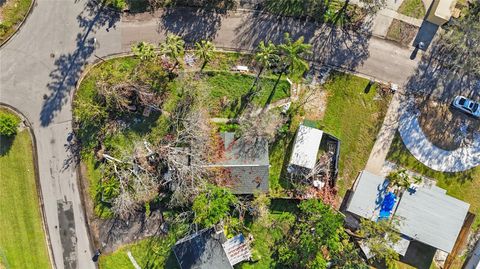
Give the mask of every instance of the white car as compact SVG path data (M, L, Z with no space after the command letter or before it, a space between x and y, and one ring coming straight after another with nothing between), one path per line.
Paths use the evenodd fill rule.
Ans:
M480 118L480 103L474 101L463 96L456 96L452 103L452 106L468 114L477 118Z

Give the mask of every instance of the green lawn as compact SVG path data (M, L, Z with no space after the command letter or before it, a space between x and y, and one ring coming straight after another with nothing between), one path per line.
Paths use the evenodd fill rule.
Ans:
M21 130L13 140L4 137L0 137L0 268L2 268L2 262L5 268L33 268L37 269L42 268L51 268L47 250L45 235L42 226L41 214L40 210L35 181L35 175L32 151L32 142L28 130Z
M480 200L480 166L463 172L455 173L445 173L432 170L415 159L404 145L398 133L397 133L392 143L387 159L405 168L419 173L425 176L436 180L438 186L447 190L447 194L469 203L470 203L470 211L477 215L474 225L473 224L474 229L480 227Z
M423 0L404 0L400 6L398 10L398 12L404 15L415 18L419 19L423 19L426 13L425 7L422 1Z
M27 14L30 6L33 0L9 0L4 5L0 7L0 18L2 18L0 25L0 44L4 41L15 32L19 24Z
M319 128L330 134L336 136L341 142L340 150L339 177L338 183L340 196L343 196L347 189L350 188L358 172L364 168L369 156L377 135L380 129L389 104L390 98L376 98L377 95L375 86L371 88L369 92L365 94L365 89L368 83L368 80L350 75L337 73L333 73L331 79L324 85L329 93L327 106L324 118L319 122Z

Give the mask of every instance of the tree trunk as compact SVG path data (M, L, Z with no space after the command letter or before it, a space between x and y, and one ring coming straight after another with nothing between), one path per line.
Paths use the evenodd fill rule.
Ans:
M264 66L262 66L257 74L257 75L249 91L249 92L253 92L254 87L256 86L261 75L264 69Z
M200 73L203 72L204 69L207 63L207 62L205 59L201 67L200 72Z
M284 72L284 70L282 70L279 75L270 94L265 104L264 108L263 108L261 113L263 113L266 109L272 100L275 93L277 87Z

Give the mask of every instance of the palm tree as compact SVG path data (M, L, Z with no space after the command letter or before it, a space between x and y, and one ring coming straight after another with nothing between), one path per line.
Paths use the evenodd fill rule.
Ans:
M260 68L255 79L250 91L252 91L255 86L258 83L259 79L265 68L271 66L274 62L278 62L279 55L278 54L278 50L276 46L271 42L269 42L266 46L264 42L265 41L261 41L258 47L256 52L255 57L256 62L260 65Z
M196 42L195 45L195 49L196 49L195 53L199 58L203 60L203 63L200 71L204 71L203 70L206 65L213 57L213 53L215 49L215 48L214 44L210 41L204 40L199 41L201 42Z
M185 47L184 49L185 44L184 40L179 36L174 34L168 34L166 39L165 42L160 44L160 49L162 53L168 56L174 60L175 64L172 69L173 70L179 63L178 57L181 57L184 53Z
M150 43L146 42L139 42L137 43L132 45L131 48L132 51L135 56L140 58L142 60L148 60L154 58L156 55L154 45Z
M284 62L291 73L298 72L303 74L306 70L307 72L309 68L308 62L301 57L308 54L312 54L311 47L312 49L312 45L304 42L304 37L302 36L295 41L292 40L289 33L284 33L284 43L279 45L282 54L284 59Z
M279 82L283 74L288 72L293 73L297 72L302 74L308 70L309 68L308 62L301 57L312 53L311 49L313 45L304 42L304 37L302 36L295 41L292 40L289 33L284 33L284 43L278 45L281 55L280 60L278 64L277 69L279 75L269 96L266 105L268 105L273 97Z

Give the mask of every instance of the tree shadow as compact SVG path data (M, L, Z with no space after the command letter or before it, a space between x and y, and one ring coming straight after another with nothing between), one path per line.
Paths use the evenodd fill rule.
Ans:
M227 10L217 9L213 10L209 8L193 8L181 7L179 8L172 8L164 10L160 19L160 23L158 28L158 32L173 33L180 36L188 43L193 43L200 40L211 40L215 38L217 32L221 25L222 17L226 15Z
M93 53L95 49L96 38L93 36L99 28L107 26L107 32L109 28L115 27L115 23L120 19L120 14L109 9L105 8L104 4L99 5L92 0L87 2L84 9L77 17L78 24L81 31L77 34L76 41L76 49L71 53L60 55L55 61L56 69L50 73L51 81L47 84L50 94L44 96L45 100L40 115L41 126L48 126L53 120L56 114L61 111L62 107L67 103L70 93L75 86L83 70L83 68L88 62L88 60Z
M8 154L13 144L15 137L16 136L6 136L0 135L0 156L4 156Z
M252 13L243 18L241 26L235 29L235 36L234 42L240 46L252 50L262 41L271 41L277 44L283 42L283 37L285 32L289 32L294 40L302 36L305 38L305 42L312 44L313 54L307 59L324 64L341 67L352 70L363 63L365 59L369 57L368 46L368 42L371 36L371 21L364 21L361 25L354 27L350 25L342 26L336 26L332 24L320 24L316 22L289 17L285 17L264 13Z

